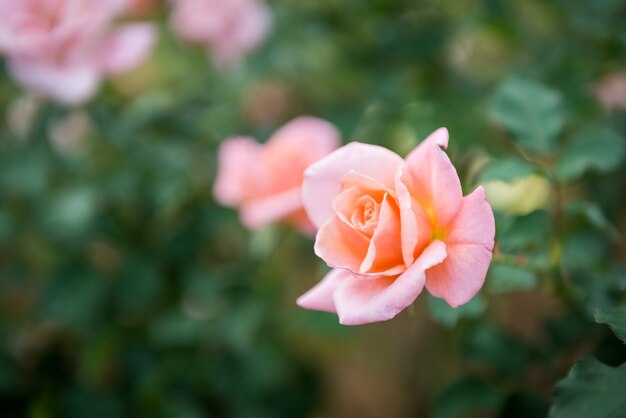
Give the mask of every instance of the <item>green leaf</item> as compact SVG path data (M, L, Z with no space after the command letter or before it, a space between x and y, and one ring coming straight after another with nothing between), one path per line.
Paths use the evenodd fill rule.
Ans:
M45 293L42 301L40 314L41 318L52 319L79 331L89 331L101 317L103 305L106 297L106 283L100 278L87 273L75 272L59 272L59 276L53 281Z
M600 232L590 228L584 228L572 232L564 238L561 261L562 268L569 272L578 271L593 271L593 269L600 266L606 260L606 255L610 250L610 243L606 236Z
M591 127L582 131L575 135L559 159L557 165L557 174L564 180L571 181L579 178L588 171L595 171L601 173L607 173L614 169L620 164L624 157L625 148L624 139L610 129L601 127Z
M489 414L497 412L500 408L503 402L503 395L495 388L480 380L472 378L466 378L455 383L446 390L436 401L433 413L433 418L461 418L473 416L484 416L481 414Z
M487 280L488 281L491 292L495 294L521 290L531 290L537 287L537 278L533 272L527 269L522 267L504 264L493 264L490 269Z
M161 316L155 319L151 325L149 331L149 335L152 342L158 346L167 347L184 347L196 343L203 330L206 329L206 324L201 321L192 318L180 312L172 311Z
M626 343L626 306L606 311L597 311L595 317L597 322L607 324L620 339Z
M613 368L602 363L592 357L586 357L577 363L570 371L566 378L557 385L555 398L550 414L550 418L626 418L626 398L625 394L626 382L626 364L617 368Z
M506 158L502 159L491 160L483 170L480 177L481 181L498 180L509 182L521 177L525 177L531 175L535 170L533 166L521 160L514 158Z
M522 376L527 370L528 364L530 360L531 353L530 349L526 343L506 333L502 330L494 326L482 323L478 323L468 334L464 344L463 351L468 364L475 363L481 367L486 367L503 376Z
M459 306L458 308L453 308L446 302L442 299L428 295L428 305L430 313L433 319L448 327L453 327L461 318L474 318L479 316L486 310L486 303L484 299L478 295L471 300L467 304Z
M550 228L550 215L544 210L538 210L525 216L514 218L512 223L505 229L497 230L498 237L501 248L504 252L511 253L525 250L532 247L540 247L547 242L547 235Z
M582 201L577 201L569 205L567 209L568 212L573 215L581 215L596 229L607 234L613 241L617 242L621 240L621 235L619 231L610 221L605 215L601 207L596 202Z
M560 93L533 81L515 77L505 80L497 91L490 105L490 113L495 120L501 123L513 133L520 146L529 151L541 154L549 153L554 150L557 137L560 132L564 122L564 114L562 106L562 98Z

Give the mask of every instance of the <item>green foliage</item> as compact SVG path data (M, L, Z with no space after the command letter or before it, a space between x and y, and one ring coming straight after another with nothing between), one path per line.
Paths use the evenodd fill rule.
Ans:
M456 308L453 308L446 302L442 299L428 295L428 306L430 314L435 320L448 327L452 327L457 324L457 322L463 318L475 318L480 316L486 309L486 302L482 297L478 296L474 298L467 303Z
M464 354L469 364L474 364L484 366L492 372L499 376L509 378L523 375L530 364L531 356L531 350L529 346L511 335L495 326L483 323L474 325L469 331L464 342Z
M512 132L521 147L529 151L541 154L552 152L557 144L558 135L561 131L565 118L562 96L557 92L531 80L519 78L511 78L503 82L493 98L490 107L492 117Z
M493 160L485 167L481 173L481 181L495 180L499 180L507 182L513 181L521 177L524 177L533 174L535 168L531 165L517 158L503 158L501 159Z
M624 397L624 388L626 384L626 365L616 368L608 367L592 357L587 357L576 364L569 373L567 377L557 385L554 403L550 413L550 418L585 418L593 416L599 418L618 418L626 416L626 397Z
M499 410L503 402L503 395L496 388L489 386L486 382L476 379L465 379L456 382L444 391L435 404L433 414L433 418L463 418L473 416L491 414Z
M517 266L504 264L493 264L490 268L487 280L489 288L494 294L520 290L531 290L537 287L537 278L533 271L529 269Z
M603 323L609 325L615 334L626 344L626 307L622 307L606 311L598 311L595 316L598 323Z
M620 164L623 159L626 146L625 139L621 137L614 132L606 128L591 127L583 130L572 137L570 142L559 158L556 170L560 178L567 181L575 180L581 176L587 171L593 170L602 173L606 173L612 171Z

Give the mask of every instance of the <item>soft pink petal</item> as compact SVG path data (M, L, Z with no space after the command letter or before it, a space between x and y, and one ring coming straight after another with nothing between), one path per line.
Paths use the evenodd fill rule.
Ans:
M266 36L271 25L271 11L264 1L256 0L177 0L173 3L174 7L170 17L171 25L175 33L183 39L204 44L208 51L212 54L214 62L219 70L226 70L261 43Z
M428 215L412 196L406 183L412 184L412 180L408 176L406 172L406 166L398 171L396 178L396 190L401 222L401 232L402 254L405 264L408 266L412 264L418 254L432 241L433 235L433 226Z
M426 273L426 288L432 295L445 299L451 307L457 307L466 303L474 297L482 287L491 260L494 243L495 225L492 211L485 198L482 188L478 189L464 198L458 213L446 230L446 243L448 247L448 256L443 263L430 269Z
M317 234L314 247L315 253L321 258L331 267L348 269L357 273L367 251L369 243L369 239L361 233L353 229L336 216L334 216L320 228Z
M31 91L43 95L63 104L70 105L80 104L92 96L98 88L100 77L96 69L89 65L65 66L56 66L52 63L45 61L28 59L12 59L8 61L8 70L17 81Z
M141 23L137 24L128 24L117 30L104 41L100 55L100 59L103 71L109 73L117 73L127 71L138 65L145 60L151 51L156 40L157 34L156 28L152 24L146 23Z
M494 243L495 229L495 224L493 212L490 205L486 199L484 189L480 186L470 194L463 198L461 206L457 214L450 223L445 228L445 237L446 243L466 243L483 244L492 248Z
M246 137L236 137L224 141L221 145L218 152L218 170L213 192L216 199L221 204L232 207L236 207L245 200L250 198L258 192L254 186L254 178L256 171L256 164L261 147L254 139Z
M401 232L402 255L405 263L408 266L412 264L414 260L414 253L418 240L418 231L417 220L412 209L412 197L408 189L402 180L405 167L397 171L395 183L397 198L400 214L400 219L402 227Z
M243 204L240 209L241 219L242 223L249 229L257 229L290 216L295 212L302 208L300 188L295 188L285 192L263 198L255 199L249 201Z
M292 120L276 131L265 145L270 149L274 148L281 149L289 148L294 150L296 154L305 156L310 164L329 154L339 146L341 135L334 125L322 119L310 116L302 116Z
M448 258L440 265L434 267L426 272L426 285L428 292L437 297L444 299L451 307L455 308L468 302L478 293L484 283L485 278L492 256L492 251L487 246L480 244L449 244L448 249Z
M333 298L333 294L338 286L344 281L351 279L352 275L349 271L340 269L334 269L329 272L319 283L297 299L296 303L302 308L327 312L336 313L335 305Z
M461 203L462 193L460 181L455 168L442 148L446 148L448 143L448 132L446 128L440 128L419 144L417 148L410 153L406 160L412 184L406 184L414 197L428 214L437 226L444 226L454 217Z
M268 192L274 193L302 185L305 170L312 164L336 149L339 144L340 134L333 125L323 120L312 117L301 117L293 120L282 127L263 145L263 151L259 159L259 163L264 169L263 176L268 185Z
M387 193L395 197L395 190L383 184L371 177L351 169L342 179L341 183L343 189L350 188L356 188L370 192L376 192Z
M392 197L386 195L382 202L379 216L378 225L374 231L367 253L359 269L359 274L378 274L388 276L400 274L406 269L402 259L401 236L401 229L399 213L395 202Z
M410 268L397 278L382 276L376 279L365 279L353 275L351 279L342 281L334 292L334 303L342 325L355 325L388 320L394 317L412 303L422 291L424 285L425 275L423 271L443 261L446 257L446 245L440 241L433 241Z
M342 178L353 170L374 179L390 189L394 189L394 178L397 170L403 163L401 157L391 151L379 146L353 142L339 149L312 165L306 170L303 185L303 204L313 223L319 227L329 220L333 215L332 202L341 189Z

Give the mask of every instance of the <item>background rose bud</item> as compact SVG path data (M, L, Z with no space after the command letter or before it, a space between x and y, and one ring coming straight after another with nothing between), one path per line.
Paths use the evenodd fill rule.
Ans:
M594 93L599 104L607 111L611 111L615 109L626 109L626 74L617 72L606 75L595 86Z
M549 200L550 196L550 183L544 177L537 175L530 175L510 182L506 182L498 180L488 181L483 184L487 198L490 203L495 210L515 215L525 215L538 209L545 207Z
M305 169L311 164L328 154L340 144L340 134L332 124L314 117L299 117L279 129L264 145L248 137L239 137L228 139L221 145L218 156L218 172L214 190L215 199L222 204L239 209L242 223L250 229L256 229L271 223L283 220L293 224L305 233L314 233L314 229L304 211L301 199L301 186Z
M448 130L441 128L432 134L412 151L405 160L389 150L378 146L354 143L344 146L307 169L303 186L303 202L311 219L319 229L316 236L315 251L333 270L316 286L298 299L298 304L306 308L338 313L341 324L354 325L391 319L413 302L425 286L431 295L445 299L452 308L467 303L482 287L492 255L495 230L493 214L481 187L464 198L456 170L443 150L448 145Z
M72 105L84 102L94 94L103 78L108 75L125 71L142 62L151 49L156 37L155 29L150 23L128 24L118 27L113 26L113 20L124 13L127 4L125 0L100 1L96 0L61 0L53 2L38 0L26 1L0 1L0 53L6 57L9 74L27 89L63 104Z
M173 9L171 17L171 24L174 31L181 39L188 41L205 45L217 68L224 70L233 65L258 46L266 37L271 21L271 14L269 9L262 0L173 0Z

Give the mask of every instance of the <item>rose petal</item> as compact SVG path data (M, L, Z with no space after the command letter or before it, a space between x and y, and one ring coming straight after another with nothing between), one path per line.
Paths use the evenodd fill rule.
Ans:
M327 155L337 148L340 144L341 135L337 128L332 124L322 119L310 116L302 116L292 120L276 131L267 142L266 147L280 149L289 148L298 150L297 154L304 156L310 162L314 162Z
M495 226L493 213L485 198L482 188L478 189L464 198L458 213L444 233L449 255L443 263L430 269L426 273L426 288L432 295L445 299L451 307L457 307L468 302L476 295L483 285L488 268L491 261L494 242Z
M100 76L94 67L87 65L65 66L56 66L52 63L35 59L21 58L15 58L8 61L8 70L17 81L33 92L49 97L58 102L68 105L75 105L83 102L94 94L100 82Z
M364 175L371 177L390 189L394 189L394 178L397 170L403 163L403 159L391 151L379 146L354 142L338 149L321 160L313 164L306 170L303 185L303 202L309 216L315 225L319 227L329 220L334 214L332 206L332 202L341 189L341 181L344 176L353 170Z
M410 266L415 259L416 255L420 253L432 240L433 232L433 227L428 215L411 195L405 182L411 184L411 180L406 173L406 166L398 171L396 178L396 192L400 215L401 232L402 254L405 265Z
M300 188L295 188L285 192L263 198L252 200L243 204L240 209L242 223L249 229L257 229L286 217L302 208Z
M394 317L412 303L422 291L425 278L425 270L443 261L446 257L446 245L440 241L433 241L410 268L397 278L381 276L380 278L366 280L353 275L349 280L345 280L337 286L333 296L338 315L340 319L340 323L346 325L355 325L388 320Z
M486 199L484 188L480 186L470 194L463 198L461 206L457 214L451 222L445 229L446 243L450 244L455 243L460 243L483 244L493 248L495 233L495 224L493 212L490 205Z
M406 268L403 262L401 243L401 229L399 212L396 204L392 197L386 195L382 202L379 216L378 225L374 231L367 253L360 267L358 274L377 274L389 276L402 273Z
M334 313L336 312L335 305L333 298L333 294L338 286L344 281L349 279L353 276L349 271L340 269L333 269L317 284L312 288L297 299L296 303L302 308L321 311Z
M314 162L329 154L339 145L340 134L333 125L323 120L312 117L299 117L288 123L281 128L264 144L259 163L263 168L263 176L269 188L267 192L272 193L279 192L302 185L305 170Z
M221 204L232 207L237 206L245 200L253 196L253 179L258 155L260 151L261 147L254 139L246 137L236 137L224 141L221 145L218 152L218 170L213 192L216 199Z
M359 232L353 229L336 216L334 216L320 228L316 236L314 248L315 254L324 260L330 267L348 269L354 272L358 272L363 259L366 255L369 244L369 239Z
M127 71L138 65L147 58L153 47L156 40L157 34L156 28L152 24L146 23L141 23L137 24L129 24L117 30L105 40L100 53L100 61L104 72L111 73L117 73Z
M369 192L371 194L375 194L378 192L381 196L385 193L395 196L395 190L386 186L378 181L369 176L365 175L354 170L350 170L342 179L341 184L343 189L352 188L357 188L361 190Z
M455 215L461 203L462 193L460 181L455 168L442 148L446 148L448 143L448 132L446 128L440 128L434 132L414 149L406 159L408 171L411 175L412 184L406 184L415 199L429 215L436 226L446 225Z

